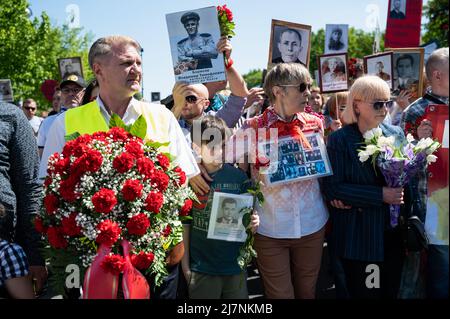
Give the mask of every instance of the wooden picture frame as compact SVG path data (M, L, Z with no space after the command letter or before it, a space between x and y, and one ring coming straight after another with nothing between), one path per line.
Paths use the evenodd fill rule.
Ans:
M338 53L334 54L326 54L318 56L318 65L320 88L322 93L334 93L343 91L347 91L349 88L348 72L347 53ZM328 68L328 64L332 59L339 64L335 66L333 71ZM342 67L344 68L342 72ZM335 78L338 80L333 80Z
M408 89L412 95L411 100L415 100L423 95L424 52L425 48L416 47L412 48L386 48L385 51L393 51L393 58L392 62L393 66L393 91L392 89L393 96L397 96L401 90ZM406 84L399 83L400 81L398 73L398 67L402 67L402 69L408 68L412 58L411 75L407 75L403 78L408 80ZM403 62L397 66L399 57ZM409 72L407 69L403 72Z
M367 75L374 75L379 77L385 81L389 86L392 91L393 89L393 54L392 50L387 52L384 52L366 56L365 55L363 59L364 63L364 73ZM376 73L376 67L372 63L376 64L382 63L383 68L389 72L387 73L383 71ZM389 65L386 65L389 60Z
M68 58L59 58L58 61L58 66L61 79L63 79L69 75L72 74L83 77L84 79L82 63L81 57L70 57Z
M272 19L271 26L271 32L269 48L268 69L269 70L279 63L288 62L294 62L303 64L307 68L309 69L311 42L311 26L309 25L300 24L286 21ZM289 32L291 38L286 40L293 40L294 43L296 38L297 40L300 34L301 40L299 52L296 55L298 60L293 60L293 57L288 55L284 59L278 45L281 35L290 29L294 31Z

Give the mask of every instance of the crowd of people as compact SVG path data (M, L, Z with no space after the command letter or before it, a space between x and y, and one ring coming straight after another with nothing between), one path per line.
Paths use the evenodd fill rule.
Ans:
M184 225L183 241L167 252L168 275L161 287L152 287L152 298L161 299L189 298L245 299L249 296L245 281L246 271L238 267L237 258L242 243L207 238L214 193L246 194L251 185L260 184L265 203L256 203L249 226L255 235L256 265L261 275L265 297L271 299L314 299L325 240L329 248L337 298L448 298L448 240L437 239L431 225L427 225L427 170L423 170L404 188L388 187L376 167L359 161L357 153L366 131L379 127L385 136L393 136L399 142L404 141L406 126L421 117L429 104L448 104L449 88L449 49L437 49L426 62L427 88L423 96L412 102L406 89L394 98L385 80L375 76L362 76L345 92L323 95L313 83L309 70L301 63L281 61L266 73L260 88L250 89L232 62L232 44L225 36L217 44L217 51L225 54L227 81L193 84L175 83L171 95L157 104L134 98L141 89L142 72L141 47L134 39L124 36L108 36L95 41L89 52L89 65L95 77L88 85L80 74L67 74L55 89L52 114L44 119L36 116L37 103L31 98L25 100L21 109L14 105L1 102L0 112L0 285L11 298L32 298L42 292L48 278L46 266L39 249L44 244L31 223L42 202L42 182L47 174L47 162L50 155L63 149L66 135L107 130L111 114L116 113L128 126L141 115L148 119L147 136L157 141L170 142L168 149L188 177L188 182L198 198L191 212L192 220ZM294 179L285 183L269 183L263 169L268 163L261 160L255 141L271 139L275 128L276 137L292 139L305 149L312 148L305 134L316 133L324 140L333 174L323 178ZM407 252L403 244L401 228L389 226L389 204L402 205L402 214L418 216L427 227L430 242L427 251ZM432 137L434 123L424 120L416 125L415 139ZM380 285L374 289L367 285L367 267L372 265L380 268ZM286 32L279 37L290 38L294 49L301 40L299 34ZM224 202L223 210L235 210L233 202ZM218 133L204 138L204 132L212 130ZM256 133L256 140L249 139L249 131ZM228 221L234 224L234 219L227 215Z

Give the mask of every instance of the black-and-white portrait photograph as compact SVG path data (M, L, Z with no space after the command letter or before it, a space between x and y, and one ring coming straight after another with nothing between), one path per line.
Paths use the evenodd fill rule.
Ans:
M390 0L390 8L389 17L392 19L405 19L406 17L406 4L407 0Z
M321 90L322 93L328 93L335 92L344 91L348 90L348 81L347 58L347 54L345 53L343 54L330 54L322 55L318 57L319 63L319 74Z
M325 41L325 51L324 49L325 54L336 53L344 53L348 51L348 29L350 27L346 24L326 24Z
M412 99L416 99L422 96L423 84L423 70L424 48L403 48L401 49L393 48L391 49L385 49L393 51L393 77L394 81L393 86L393 96L397 95L404 90L408 90L412 96Z
M237 242L244 242L247 238L245 228L243 225L242 218L245 212L245 208L253 208L253 196L246 194L238 195L219 192L214 192L207 238Z
M80 57L73 57L71 58L62 58L58 59L58 63L60 75L62 79L66 78L70 75L74 75L84 77L83 75L82 62Z
M207 7L198 9L167 14L166 19L168 30L173 64L176 81L182 81L192 84L226 80L223 54L217 51L217 45L220 38L220 29L217 14L216 7Z
M269 144L272 149L274 145L278 145L278 151L273 149L272 153L277 152L277 156L271 156L279 160L270 160L270 168L264 173L266 180L269 184L283 183L306 179L315 178L325 176L332 174L331 167L328 160L326 149L323 139L318 133L305 134L311 148L303 147L300 142L291 138L283 138L278 140L278 143L269 143L265 144L266 149Z
M161 92L151 92L151 102L156 102L161 100L160 93Z
M310 47L311 26L283 21L277 20L272 20L271 38L269 52L269 61L268 63L269 67L279 63L287 63L291 62L296 63L300 63L304 65L308 68L309 67Z
M370 75L374 75L379 77L388 83L389 87L393 90L393 62L392 64L393 56L393 52L385 52L383 53L377 54L364 57L364 69L366 74Z
M0 102L13 102L13 92L10 79L0 79Z

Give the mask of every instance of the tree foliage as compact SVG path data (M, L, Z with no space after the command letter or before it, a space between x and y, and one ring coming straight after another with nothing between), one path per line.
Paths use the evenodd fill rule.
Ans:
M262 70L260 69L253 69L255 70L250 70L249 72L243 75L243 77L247 84L247 86L249 89L255 87L259 87L263 84L261 84L262 78Z
M438 42L441 47L448 47L449 16L449 7L448 0L431 0L423 7L423 14L427 17L428 21L424 26L425 32L422 38L422 42L425 43L435 40Z
M15 101L33 98L38 102L39 110L47 109L50 103L45 98L40 90L41 84L47 79L54 79L60 82L60 77L57 62L58 58L82 56L84 76L88 79L93 76L88 67L87 59L89 46L93 36L89 33L82 35L82 28L70 28L66 26L59 27L51 25L48 15L44 12L39 18L30 19L27 12L28 0L2 0L0 6L0 79L10 79L13 87Z

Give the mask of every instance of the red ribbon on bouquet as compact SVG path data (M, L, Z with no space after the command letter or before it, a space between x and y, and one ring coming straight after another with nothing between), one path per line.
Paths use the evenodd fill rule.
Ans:
M88 269L85 275L83 287L83 299L117 299L118 286L119 282L119 275L106 270L102 267L105 257L109 255L112 249L103 243L98 249L97 255L91 265ZM147 281L143 275L132 265L129 254L130 250L132 249L130 243L126 240L121 241L125 263L123 271L122 282L122 286L123 294L125 299L150 299L150 288Z

